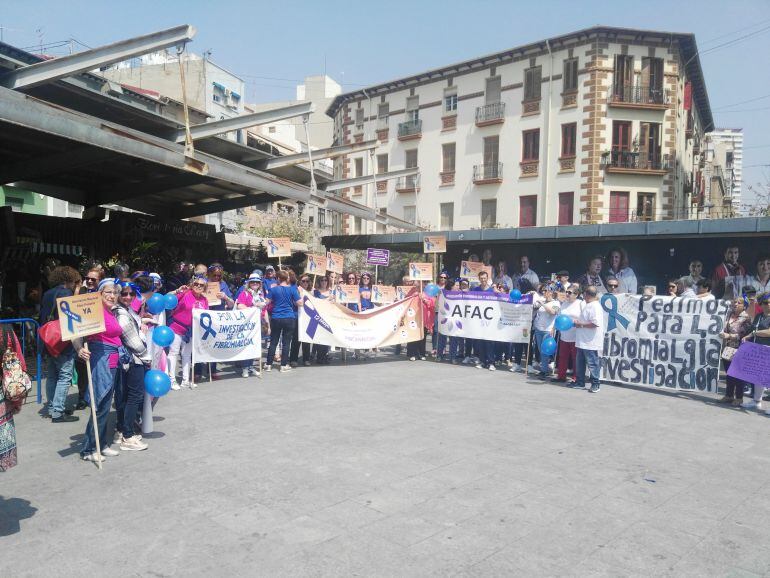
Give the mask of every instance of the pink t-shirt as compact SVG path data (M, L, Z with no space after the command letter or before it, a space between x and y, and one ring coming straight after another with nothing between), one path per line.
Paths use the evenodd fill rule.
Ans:
M237 302L246 306L247 307L253 307L264 306L265 302L263 298L259 295L255 298L249 291L245 290L238 295ZM263 308L260 313L261 318L266 318L267 314L267 310Z
M122 329L120 325L110 309L104 306L105 331L88 337L88 341L97 341L118 347L122 345L120 337L122 334ZM109 355L109 365L110 369L118 367L119 356L116 352Z
M176 335L184 335L192 323L192 311L194 308L203 309L208 309L208 302L205 295L201 294L199 298L191 291L186 291L178 300L178 304L176 308L173 312L173 321L169 326Z

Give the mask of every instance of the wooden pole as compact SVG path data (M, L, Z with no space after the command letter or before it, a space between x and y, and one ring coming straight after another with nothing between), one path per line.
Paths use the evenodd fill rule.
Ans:
M102 458L97 417L96 404L93 385L90 357L86 361L86 368L88 380L88 388L90 400L92 422L96 444L97 464L98 470L102 469ZM86 341L84 344L84 348L88 353L88 345Z
M206 365L208 365L209 375L209 380L211 384L213 381L212 375L211 362L210 362Z

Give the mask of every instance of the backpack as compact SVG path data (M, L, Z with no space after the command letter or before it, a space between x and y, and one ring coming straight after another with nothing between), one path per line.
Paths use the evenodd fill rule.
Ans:
M23 371L20 361L15 351L9 349L3 354L2 365L2 386L4 397L10 401L17 401L25 397L31 388L31 381L29 375Z

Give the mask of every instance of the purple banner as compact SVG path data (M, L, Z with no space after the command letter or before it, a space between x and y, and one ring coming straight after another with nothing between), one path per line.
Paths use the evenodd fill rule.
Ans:
M763 345L750 342L744 342L740 346L733 358L727 373L730 376L747 382L752 384L766 387L770 387L770 347Z
M385 249L368 248L366 260L367 264L388 266L390 258L390 251Z
M444 290L443 293L446 299L449 300L468 299L482 301L508 301L513 302L508 293L503 293L475 291L462 291L456 290L448 291ZM527 304L532 304L532 294L526 294L514 303L529 305Z

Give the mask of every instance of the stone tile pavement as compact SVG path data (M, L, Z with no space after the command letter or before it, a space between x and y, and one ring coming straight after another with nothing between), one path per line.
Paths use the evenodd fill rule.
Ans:
M770 417L717 405L711 396L676 395L641 389L604 386L598 395L531 380L517 374L390 358L267 374L263 379L229 379L170 394L156 408L155 433L148 436L149 450L108 458L102 473L78 459L77 448L84 424L53 424L40 418L31 404L17 418L21 465L0 476L0 548L3 577L28 576L282 576L757 576L770 575L770 502L764 497L770 473Z

